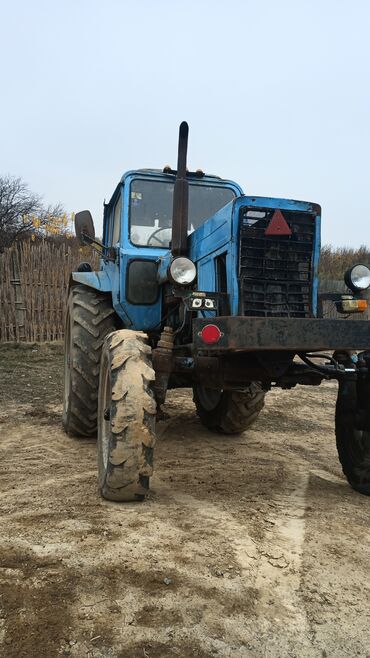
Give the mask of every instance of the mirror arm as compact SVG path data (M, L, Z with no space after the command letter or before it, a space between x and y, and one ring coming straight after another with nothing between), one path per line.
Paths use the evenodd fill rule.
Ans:
M82 238L85 243L91 245L94 250L105 260L107 260L115 262L116 258L116 255L112 256L111 253L113 248L107 247L101 242L90 236L84 232L82 232ZM97 245L100 249L98 249L93 245Z
M82 232L82 236L81 236L83 240L86 244L95 244L104 249L106 248L104 244L98 240L97 240L94 238L93 238L84 232Z

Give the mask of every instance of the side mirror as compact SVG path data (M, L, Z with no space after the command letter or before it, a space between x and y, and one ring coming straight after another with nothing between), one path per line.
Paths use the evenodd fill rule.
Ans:
M76 213L75 218L75 228L76 236L78 240L81 245L91 244L91 241L95 241L95 230L92 216L89 210L84 210Z

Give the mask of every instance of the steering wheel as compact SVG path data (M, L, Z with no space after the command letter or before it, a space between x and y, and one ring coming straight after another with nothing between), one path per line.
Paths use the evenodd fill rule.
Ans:
M150 246L156 246L151 244L151 240L153 239L161 246L165 248L169 247L169 244L170 238L165 239L165 238L160 239L157 235L159 233L163 231L168 231L172 230L168 227L163 227L155 230L149 237L147 241L147 245Z

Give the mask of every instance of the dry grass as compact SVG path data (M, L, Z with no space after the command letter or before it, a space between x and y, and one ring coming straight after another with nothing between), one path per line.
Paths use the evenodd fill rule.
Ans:
M357 263L361 263L370 267L370 250L367 246L363 245L356 249L347 247L334 247L330 245L324 245L321 250L319 274L320 279L342 280L345 272L349 267Z

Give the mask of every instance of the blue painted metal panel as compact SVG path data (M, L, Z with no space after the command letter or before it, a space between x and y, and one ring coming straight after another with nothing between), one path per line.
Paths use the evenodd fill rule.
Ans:
M246 205L258 208L276 208L280 209L301 212L306 212L314 214L320 214L321 210L320 206L315 203L291 199L277 198L264 197L248 196L244 195L238 198L234 201L235 207L238 211L242 207Z
M119 283L119 291L117 302L116 311L122 318L126 326L133 329L147 331L157 326L161 320L161 315L162 301L160 293L156 303L148 305L140 305L132 304L127 301L126 284L126 277L127 267L130 261L140 258L150 260L158 261L160 257L167 253L168 249L148 247L139 247L132 244L129 239L129 212L130 184L132 179L138 176L126 174L124 178L125 183L123 189L123 200L121 218L121 233L119 253L119 271L116 278Z
M321 243L321 214L316 216L315 237L313 260L313 313L316 318L318 311L318 303L319 281L319 273L318 275L320 257Z
M167 250L167 253L159 257L158 264L157 280L159 284L164 284L168 279L168 269L170 265L172 259L171 252Z
M195 262L202 258L219 249L231 241L232 237L231 232L231 220L235 201L232 201L216 213L213 217L209 219L192 234L189 239L189 254L191 259Z
M112 292L112 283L109 275L106 270L102 270L97 272L73 272L71 276L72 280L74 281L103 292Z
M221 253L226 253L226 265L228 288L230 299L231 314L236 316L239 312L238 262L239 238L239 212L242 207L248 206L258 208L277 208L290 211L305 212L315 215L315 240L313 258L313 269L312 305L314 314L317 315L318 275L318 268L320 248L320 224L321 208L317 204L289 199L279 199L267 197L251 197L243 195L223 208L194 232L190 238L190 256L194 262L197 262L199 268L198 281L198 289L212 292L216 291L215 268L215 260Z
M135 178L141 178L157 180L161 180L164 182L175 182L175 174L164 174L161 170L143 169L141 170L129 171L123 174L120 183L125 185ZM222 179L217 176L205 175L202 177L188 175L188 181L193 185L198 185L202 186L207 185L226 187L232 188L237 196L244 194L242 188L234 181L226 179ZM110 200L109 205L111 204L115 197L119 186L118 185Z

